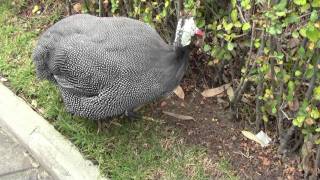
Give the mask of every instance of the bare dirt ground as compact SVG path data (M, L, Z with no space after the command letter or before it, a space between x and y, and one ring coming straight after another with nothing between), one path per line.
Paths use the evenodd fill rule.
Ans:
M244 137L241 132L243 130L251 130L252 128L249 123L242 120L240 121L233 118L220 100L218 103L217 98L209 98L205 99L201 97L200 93L195 92L187 94L185 100L178 99L175 95L152 106L153 111L149 115L166 120L167 125L173 126L183 131L182 135L187 143L193 145L197 145L205 147L212 161L216 162L223 158L227 159L231 163L232 168L241 179L303 179L302 172L298 169L299 159L299 155L291 155L291 157L285 158L278 155L277 150L278 145L275 140L276 138L272 136L272 143L268 147L263 148L258 144ZM178 114L192 116L196 120L182 120L162 114L161 111L168 111ZM212 176L219 177L219 173L212 169Z

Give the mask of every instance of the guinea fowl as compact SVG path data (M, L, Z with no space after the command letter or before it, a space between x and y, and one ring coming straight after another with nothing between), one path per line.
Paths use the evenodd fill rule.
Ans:
M33 59L36 66L37 76L41 79L47 79L55 83L61 92L65 106L68 112L78 116L96 120L101 120L110 117L122 114L129 116L133 116L133 109L141 105L167 95L177 87L183 76L187 68L189 53L189 45L194 34L204 35L196 26L193 18L183 18L178 21L174 45L168 45L153 28L146 24L137 20L123 17L97 17L85 14L79 14L70 16L58 22L51 27L41 36L33 53Z

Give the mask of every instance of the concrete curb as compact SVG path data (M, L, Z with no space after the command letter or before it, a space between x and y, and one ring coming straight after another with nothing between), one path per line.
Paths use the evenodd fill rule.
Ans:
M55 179L68 180L85 180L106 179L99 175L99 171L97 167L83 157L74 145L53 128L54 127L45 120L38 114L24 101L13 93L0 82L0 126L13 134L30 152L40 163Z

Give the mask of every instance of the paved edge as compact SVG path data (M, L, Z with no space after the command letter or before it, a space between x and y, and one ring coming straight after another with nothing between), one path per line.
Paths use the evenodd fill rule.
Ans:
M100 180L105 179L99 173L98 167L92 164L92 162L84 159L84 158L74 145L63 136L49 123L33 110L27 103L17 96L1 83L0 84L0 125L15 136L21 144L27 148L35 159L56 179L67 180L71 179L80 180Z

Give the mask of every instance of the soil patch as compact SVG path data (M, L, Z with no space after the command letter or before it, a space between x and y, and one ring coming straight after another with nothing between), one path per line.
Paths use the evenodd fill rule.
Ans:
M278 145L276 142L276 137L272 137L273 143L264 149L258 144L249 140L242 135L241 131L253 129L248 122L235 120L225 108L225 104L215 98L210 98L204 99L198 92L188 93L185 100L181 100L174 96L151 106L153 110L150 115L156 118L160 118L165 120L168 126L172 126L182 131L182 135L186 143L193 145L199 145L206 148L209 156L213 162L217 162L223 158L227 159L231 164L233 169L241 179L284 179L298 179L303 178L302 171L299 170L298 165L300 160L298 155L292 155L292 157L285 158L278 155L277 150ZM161 113L161 111L166 111L178 114L192 116L196 120L180 120ZM212 176L215 177L218 175L213 169ZM275 134L269 133L266 134Z

